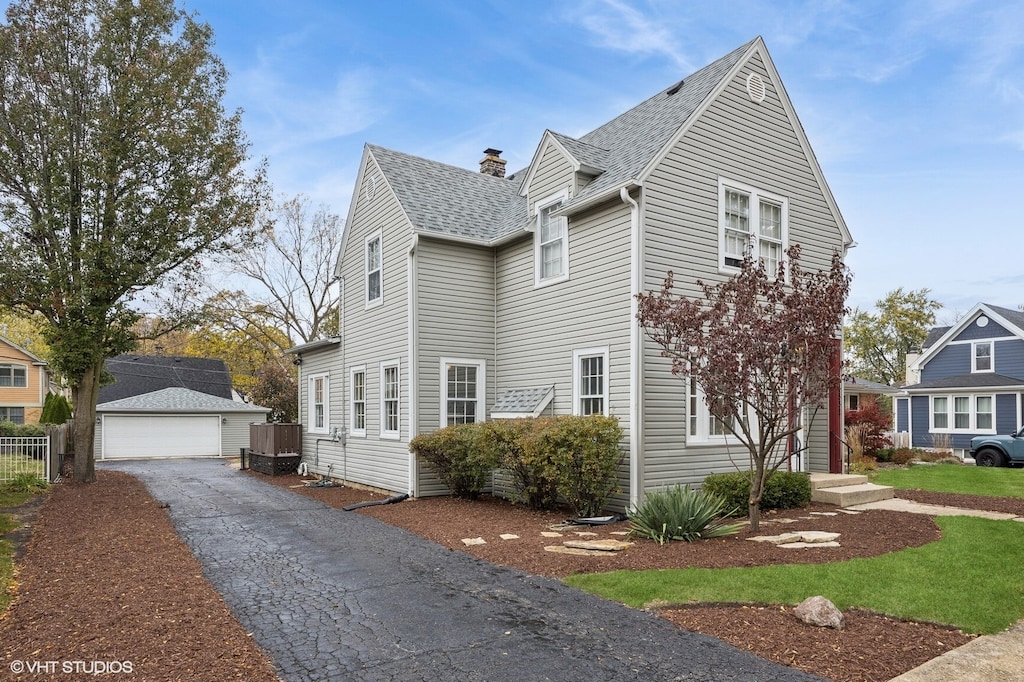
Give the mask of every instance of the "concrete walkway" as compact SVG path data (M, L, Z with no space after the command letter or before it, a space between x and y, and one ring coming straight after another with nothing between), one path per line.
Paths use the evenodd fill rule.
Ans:
M559 582L489 564L362 515L337 510L240 473L217 460L169 460L102 464L138 476L156 499L165 504L177 531L203 566L205 576L222 595L243 626L268 653L285 681L342 680L579 681L660 680L795 682L820 679L767 661L710 637L682 631L655 616L582 593Z

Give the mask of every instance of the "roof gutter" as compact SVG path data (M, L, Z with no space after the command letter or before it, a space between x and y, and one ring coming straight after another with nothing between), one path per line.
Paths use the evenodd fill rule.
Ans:
M621 200L622 192L629 192L642 187L642 182L634 178L611 187L590 197L581 200L577 199L564 204L558 209L550 213L555 216L569 216L583 211L603 203L616 200Z

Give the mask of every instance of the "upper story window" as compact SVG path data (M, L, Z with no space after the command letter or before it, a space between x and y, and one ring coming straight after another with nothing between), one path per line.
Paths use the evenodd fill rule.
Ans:
M484 361L442 358L441 362L443 395L441 427L466 423L474 423L484 419L485 367Z
M25 365L4 364L0 364L0 387L27 387L27 369Z
M365 244L365 306L369 308L382 303L382 237L379 231L367 237Z
M365 367L351 368L350 375L351 407L351 431L353 436L366 436L366 376Z
M400 437L400 390L399 363L396 361L388 363L381 363L381 394L380 437L396 439Z
M568 276L569 261L567 217L552 215L568 197L567 191L537 202L536 206L537 216L537 225L535 237L535 286L542 286L566 280Z
M739 268L745 255L749 252L761 259L767 272L773 275L784 260L784 254L788 244L788 204L787 200L747 186L719 179L719 268L727 271Z
M328 420L329 398L329 377L325 374L310 376L309 381L309 398L308 431L315 433L325 433L329 431Z
M587 349L574 351L574 388L573 413L579 415L588 415L592 414L607 415L608 411L608 383L607 379L608 365L608 348Z
M976 342L973 344L972 355L973 361L972 372L988 372L994 370L993 353L993 343L989 341L984 342Z

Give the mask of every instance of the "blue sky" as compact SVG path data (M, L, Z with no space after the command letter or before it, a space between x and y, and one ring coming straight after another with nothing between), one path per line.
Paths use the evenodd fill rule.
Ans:
M527 165L545 128L570 135L581 135L759 34L763 37L857 244L847 260L855 275L849 304L868 309L889 290L928 288L945 307L938 320L947 324L979 301L1015 308L1024 300L1024 3L1008 0L936 0L931 2L754 0L730 2L571 0L349 2L345 0L182 0L214 28L218 52L230 72L227 106L242 107L254 157L266 157L276 192L290 196L302 192L344 217L365 142L474 169L487 146L502 149L511 170Z

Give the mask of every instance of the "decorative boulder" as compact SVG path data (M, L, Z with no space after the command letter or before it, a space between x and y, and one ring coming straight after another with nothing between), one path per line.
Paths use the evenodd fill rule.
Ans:
M822 596L815 596L806 599L794 608L794 614L801 622L820 627L829 627L834 629L841 630L845 627L845 618L841 611L830 601Z

